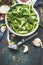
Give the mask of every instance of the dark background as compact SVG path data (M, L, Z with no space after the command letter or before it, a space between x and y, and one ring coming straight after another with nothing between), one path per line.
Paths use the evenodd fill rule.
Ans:
M38 37L42 40L43 43L43 28L42 28L39 26L38 30L35 32L38 32L38 35L33 38L30 40L29 40L25 43L23 43L29 46L29 51L25 54L22 53L23 49L23 45L20 46L18 51L16 51L8 49L8 44L6 44L6 45L1 42L6 41L7 41L7 29L6 32L4 34L3 38L4 39L0 40L0 65L43 65L43 49L35 47L36 46L33 46L31 42L32 42L32 40ZM37 11L40 12L39 9L39 5L37 8L36 6ZM39 3L39 0L38 1ZM41 1L42 1L43 0L41 0ZM40 13L40 15L41 15L41 14ZM40 22L41 22L41 21L40 20ZM16 41L17 41L17 40L16 39Z

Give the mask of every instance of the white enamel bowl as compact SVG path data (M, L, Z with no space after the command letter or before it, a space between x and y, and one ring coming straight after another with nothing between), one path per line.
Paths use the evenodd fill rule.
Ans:
M7 15L5 15L5 21L6 25L11 32L18 36L28 36L34 33L38 28L40 20L39 15L35 8L33 6L33 9L37 16L37 20L38 19L36 27L35 26L34 30L31 31L27 34L19 34L14 32L9 26L7 20ZM18 4L17 4L12 7L15 7L16 5L20 5Z

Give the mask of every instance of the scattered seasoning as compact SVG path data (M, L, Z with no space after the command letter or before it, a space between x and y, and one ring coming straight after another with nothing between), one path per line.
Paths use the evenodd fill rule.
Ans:
M29 0L19 0L22 2L27 2Z
M7 43L7 41L3 41L2 44L6 45Z

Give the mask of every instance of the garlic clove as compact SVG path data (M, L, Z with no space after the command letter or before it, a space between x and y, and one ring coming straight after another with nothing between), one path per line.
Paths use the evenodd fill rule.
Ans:
M6 26L2 26L1 28L1 32L4 33L6 29Z
M29 52L28 51L28 46L27 45L23 45L24 47L23 53Z
M2 5L0 8L0 13L6 14L9 10L11 8L7 5Z
M42 45L42 42L40 38L37 38L32 41L32 42L34 46L39 47Z
M33 41L33 45L39 47L41 46L40 43L36 42L34 43Z

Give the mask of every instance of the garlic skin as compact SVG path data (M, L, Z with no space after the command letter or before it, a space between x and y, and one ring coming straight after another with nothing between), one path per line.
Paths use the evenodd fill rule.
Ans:
M42 46L42 42L40 38L37 38L32 41L32 42L34 46L38 47Z
M1 32L4 33L6 29L6 26L2 26L1 28Z
M23 53L29 52L28 51L28 46L27 45L23 45L24 47Z
M14 38L16 35L12 33L11 36L12 37Z

